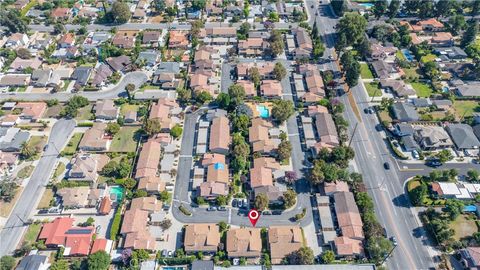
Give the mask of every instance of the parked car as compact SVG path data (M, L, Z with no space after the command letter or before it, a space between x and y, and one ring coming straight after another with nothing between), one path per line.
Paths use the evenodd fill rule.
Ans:
M232 207L237 207L238 205L238 201L235 199L233 199L232 202Z
M427 166L432 167L436 168L434 167L438 167L442 165L444 165L438 160L429 160L424 164Z
M464 155L468 157L472 156L471 155L469 151L465 149L466 150L463 150Z
M390 239L393 245L396 246L398 245L398 243L395 237L396 236L392 236Z
M264 210L262 213L262 215L272 215L272 212L268 210Z
M207 211L216 211L217 209L217 208L213 206L209 206L207 209Z
M221 211L225 211L228 209L224 206L220 206L216 208L218 209L216 210Z
M383 128L381 124L377 124L375 127L376 131L379 132L383 130Z
M420 158L419 154L417 150L413 150L412 153L413 158L418 159Z
M280 210L274 210L273 212L272 210L272 215L281 215L282 213L282 211Z
M42 209L38 211L38 214L45 214L49 212L48 209Z
M173 251L168 251L168 257L173 257Z

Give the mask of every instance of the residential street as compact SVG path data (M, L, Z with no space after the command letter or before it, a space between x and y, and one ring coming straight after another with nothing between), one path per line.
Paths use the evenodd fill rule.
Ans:
M139 87L147 81L148 79L147 75L141 71L134 71L126 74L117 85L109 89L98 91L85 91L77 93L70 93L60 92L53 94L49 93L0 93L0 100L11 99L13 94L16 99L25 100L42 100L57 99L61 102L65 102L71 97L75 95L80 95L87 98L90 101L95 101L101 99L113 99L122 96L126 96L125 89L126 85L133 84Z
M368 106L368 98L362 89L363 85L359 85L351 90L352 96L349 100L349 94L345 94L339 98L346 106L345 116L349 124L350 136L358 123L356 132L351 142L356 154L352 170L362 173L365 184L375 203L377 215L381 224L385 226L388 236L395 235L399 244L387 262L387 268L392 269L428 269L434 266L431 250L425 236L425 232L409 205L409 201L405 198L403 184L406 179L396 166L391 166L392 170L384 170L383 162L393 163L391 157L380 133L375 131L375 126L379 120L373 115L366 115L362 113L364 108ZM337 22L333 15L330 5L321 5L319 14L316 19L319 32L323 35L327 48L325 56L334 55L334 26ZM321 67L335 71L339 71L337 63L333 61ZM309 9L310 14L315 11ZM353 98L354 104L350 103Z
M8 254L14 250L17 246L22 235L27 227L25 223L33 213L45 189L45 185L48 184L51 175L58 158L59 152L67 142L75 126L75 120L59 120L54 125L47 145L49 145L32 173L31 178L17 202L0 234L1 243L0 248L0 256Z

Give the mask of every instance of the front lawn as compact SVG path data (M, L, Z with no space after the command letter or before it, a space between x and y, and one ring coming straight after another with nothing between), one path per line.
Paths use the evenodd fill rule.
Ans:
M74 155L83 136L83 133L75 133L67 144L62 152L62 155Z
M367 63L362 63L360 64L361 70L361 75L362 79L374 79L373 74L370 69Z
M37 209L45 209L50 207L50 202L52 201L54 194L52 189L48 188L46 188L44 193L37 207Z
M126 113L130 111L134 111L137 112L140 106L140 105L131 104L125 103L126 104L122 104L121 107L120 111L121 115L125 116Z
M377 82L369 82L371 83L366 83L364 84L368 94L371 97L376 96L374 97L382 96L382 92L379 87L379 83Z
M92 112L92 105L88 105L82 108L78 109L78 113L76 117L74 118L78 121L90 120L93 119L94 116Z
M456 100L455 102L454 100L453 106L455 110L455 112L458 118L460 118L472 116L473 112L479 112L480 110L479 102L475 101L460 100Z
M429 97L432 95L433 91L433 89L427 84L419 82L412 82L411 84L413 88L414 88L416 92L418 97Z
M40 223L37 224L33 223L31 224L30 224L26 232L24 237L24 241L30 244L31 244L35 243L42 227L42 224Z
M401 50L398 50L395 55L396 55L396 58L401 61L407 61L407 60Z
M429 54L422 56L420 60L423 63L431 62L436 61L434 60L438 57L436 55L432 54Z
M454 239L458 241L465 238L472 236L473 234L474 233L478 231L477 224L476 226L475 220L469 220L466 215L461 215L457 217L457 219L450 223L450 228L454 230L455 231L454 238Z
M17 177L21 179L25 179L31 176L32 173L34 169L34 166L30 165L28 165L18 171L17 176Z
M113 138L110 148L110 152L135 152L137 143L139 139L139 134L137 131L140 129L137 127L133 127L125 126L120 129L120 130Z

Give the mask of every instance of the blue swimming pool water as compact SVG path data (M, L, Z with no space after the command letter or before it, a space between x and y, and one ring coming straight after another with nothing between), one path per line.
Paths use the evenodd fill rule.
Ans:
M183 270L186 268L180 267L162 267L162 270Z
M410 62L414 60L414 58L410 51L407 49L403 49L401 50L403 54L407 60L408 61Z
M373 3L360 3L359 5L364 7L368 9L372 8L374 5Z
M116 197L116 201L118 202L122 201L123 195L123 191L124 191L123 187L117 186L112 186L114 187L110 187L110 194L114 194Z
M477 209L475 205L466 205L468 206L464 206L463 211L466 212L476 212L476 208Z
M258 111L261 118L268 118L270 115L269 111L267 107L263 105L257 105L257 111Z

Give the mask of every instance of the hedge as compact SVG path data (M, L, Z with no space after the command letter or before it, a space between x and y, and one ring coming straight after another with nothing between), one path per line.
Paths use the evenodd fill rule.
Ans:
M181 206L180 204L179 209L184 215L190 216L192 215L190 211L187 210L189 209L186 209L182 204Z
M187 256L189 257L175 258L164 258L162 257L158 259L159 264L162 265L185 265L190 264L197 259L196 258L195 256Z
M91 127L93 126L93 122L81 122L76 125L79 127Z
M119 205L115 214L114 217L110 230L109 235L109 239L113 240L115 241L119 231L120 227L121 219L121 215L123 203L119 204Z

